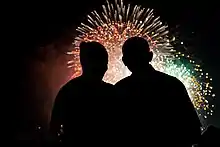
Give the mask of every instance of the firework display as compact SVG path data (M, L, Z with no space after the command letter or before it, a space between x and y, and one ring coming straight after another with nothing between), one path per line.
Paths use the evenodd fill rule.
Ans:
M185 54L173 49L172 42L176 42L175 38L170 38L168 35L168 26L163 25L159 17L155 17L152 9L146 9L136 5L137 6L132 7L129 5L124 5L122 0L116 1L114 5L107 1L107 4L102 6L104 11L100 13L93 11L88 17L88 22L82 23L77 29L79 35L75 39L73 43L74 47L73 51L67 53L75 55L74 56L73 60L68 62L69 68L73 68L75 73L72 77L76 77L81 74L81 70L79 58L79 44L83 41L96 41L102 44L106 47L109 57L108 70L105 75L103 80L109 83L114 84L123 78L129 76L131 73L123 63L122 60L122 51L121 49L124 42L129 38L135 36L143 37L148 41L151 50L154 54L151 64L157 70L178 78L185 86L190 97L198 113L201 118L207 118L208 115L212 115L214 105L210 105L208 100L215 96L212 92L211 79L208 73L205 73L203 70L190 55Z

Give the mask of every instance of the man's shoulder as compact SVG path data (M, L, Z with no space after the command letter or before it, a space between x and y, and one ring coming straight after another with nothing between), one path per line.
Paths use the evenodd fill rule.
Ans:
M72 90L72 88L77 87L80 85L81 78L80 77L76 77L78 78L75 78L69 81L62 87L60 91L65 91Z
M103 82L102 83L101 90L104 92L108 92L113 91L114 87L115 86L109 83Z
M129 77L126 77L122 79L115 84L116 87L118 87L122 85L126 84L131 80L131 76L127 76Z
M175 77L159 71L156 71L156 75L162 80L166 82L170 82L168 83L173 84L181 85L182 83L180 80Z
M109 83L103 82L105 86L112 87L113 87L113 85Z

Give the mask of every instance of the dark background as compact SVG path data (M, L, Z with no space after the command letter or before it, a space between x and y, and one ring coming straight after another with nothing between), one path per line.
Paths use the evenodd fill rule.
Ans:
M18 90L14 93L20 93L23 95L24 91L19 89L21 83L29 88L28 92L33 91L37 93L42 93L42 97L48 98L55 94L47 95L48 89L53 92L53 87L46 89L47 82L39 82L38 75L32 77L25 69L27 63L22 62L25 58L32 57L33 52L27 46L40 38L46 28L56 28L57 26L61 26L65 27L67 24L77 26L81 21L85 20L87 14L96 9L97 10L101 9L101 5L106 3L104 0L82 1L75 1L67 3L63 2L39 2L24 3L20 2L11 4L6 12L12 12L9 18L9 13L8 14L10 25L13 31L10 34L11 40L10 44L12 48L13 53L12 55L16 63L13 62L16 66L11 73L15 78L9 78L11 79L19 79L18 85L14 84L13 88ZM189 48L194 55L202 60L204 64L205 71L209 72L213 78L213 89L216 94L216 99L212 102L216 103L214 116L208 118L208 123L220 127L220 101L220 72L218 64L219 64L219 43L218 36L220 32L219 26L220 24L220 20L219 13L220 15L219 7L217 7L217 2L208 1L204 2L200 1L176 1L166 0L168 1L156 0L151 1L149 0L129 0L123 2L141 5L147 8L154 8L157 15L161 16L162 21L167 23L171 29L179 26L177 30L181 39L182 39L184 43L188 44ZM29 95L28 98L29 103L32 99L36 99L36 94ZM40 75L46 79L48 75L43 72ZM30 106L40 102L35 100L34 103L26 104ZM34 65L30 67L31 72L35 69ZM60 72L61 71L55 69L53 73ZM52 64L48 68L47 72L52 68ZM38 88L37 88L33 85L38 85ZM26 76L30 76L27 80ZM9 87L12 87L10 82ZM52 79L56 81L56 78ZM15 94L14 98L17 98ZM32 90L37 89L39 90Z

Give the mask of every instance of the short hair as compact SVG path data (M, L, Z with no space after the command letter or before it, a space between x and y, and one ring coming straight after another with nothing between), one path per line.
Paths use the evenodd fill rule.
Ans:
M127 39L123 45L122 50L124 56L137 56L135 55L140 56L141 54L145 54L149 52L150 52L150 48L148 43L147 40L141 37L132 37L128 39Z
M97 66L100 65L107 64L108 62L108 54L104 46L101 44L97 42L93 41L94 42L82 42L80 45L80 59L82 66L88 66L89 64L92 65L97 64Z

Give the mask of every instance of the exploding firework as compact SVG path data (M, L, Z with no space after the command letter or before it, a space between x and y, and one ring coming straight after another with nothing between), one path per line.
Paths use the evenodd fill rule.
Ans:
M168 35L168 26L163 25L159 17L154 17L152 9L146 9L136 5L133 8L129 5L124 5L122 0L118 2L116 0L115 4L110 4L107 0L107 6L103 5L103 12L99 14L95 11L88 15L88 21L86 24L82 23L77 29L79 35L75 39L73 43L75 49L67 54L73 54L74 56L73 60L68 62L70 68L74 69L75 73L72 77L76 77L81 74L81 70L79 58L79 44L83 41L95 41L99 42L105 46L109 55L109 59L108 70L105 75L103 80L109 83L114 84L121 79L130 75L130 72L122 62L122 53L121 48L124 42L129 38L135 36L139 36L144 38L147 40L154 55L153 59L151 63L156 70L166 73L179 79L185 86L192 101L200 116L206 118L208 114L212 115L212 110L207 99L210 97L214 97L210 81L212 80L206 72L205 75L202 69L190 56L174 50L172 44L175 40L175 38L170 39Z

